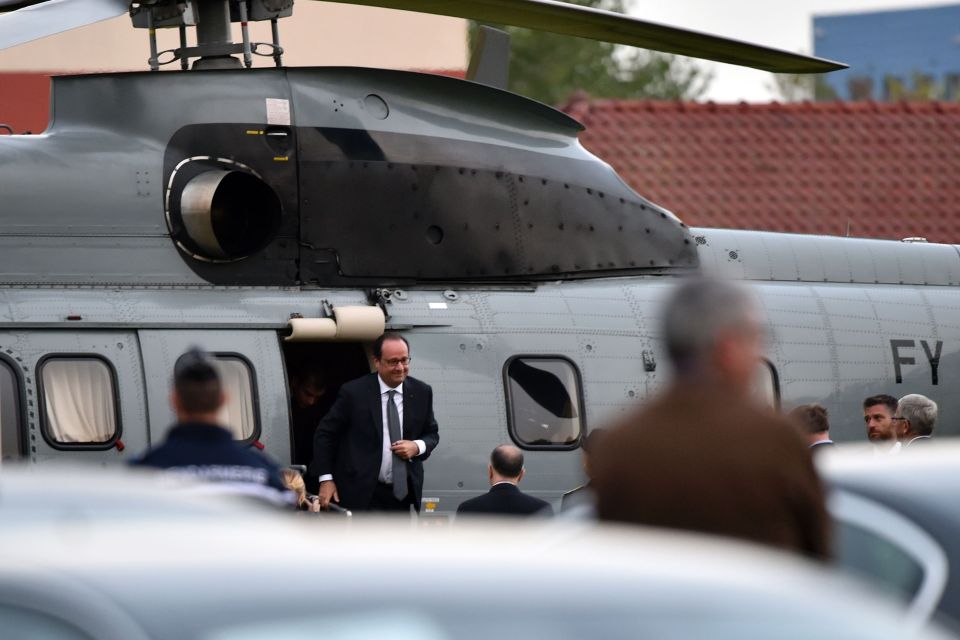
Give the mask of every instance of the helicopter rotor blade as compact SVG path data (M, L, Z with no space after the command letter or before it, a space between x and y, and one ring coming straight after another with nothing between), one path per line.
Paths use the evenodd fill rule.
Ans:
M843 69L848 66L841 63L670 26L644 21L618 13L552 0L325 0L330 2L396 9L471 19L481 22L510 25L621 44L753 68L778 73L821 73Z
M19 45L27 42L126 14L129 9L129 0L51 0L33 3L23 0L0 0L0 50Z

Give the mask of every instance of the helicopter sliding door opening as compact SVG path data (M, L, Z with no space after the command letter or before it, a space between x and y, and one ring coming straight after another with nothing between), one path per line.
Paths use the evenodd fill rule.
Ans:
M289 391L291 448L291 460L293 464L309 465L313 455L312 442L316 426L333 404L341 385L370 372L370 361L362 343L286 342L282 345Z

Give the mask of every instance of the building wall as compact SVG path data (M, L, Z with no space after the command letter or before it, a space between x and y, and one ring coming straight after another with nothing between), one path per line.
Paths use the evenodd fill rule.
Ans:
M939 99L960 100L960 4L927 8L814 17L814 46L816 56L840 60L850 65L850 69L825 75L820 81L831 90L818 92L821 98L860 100Z

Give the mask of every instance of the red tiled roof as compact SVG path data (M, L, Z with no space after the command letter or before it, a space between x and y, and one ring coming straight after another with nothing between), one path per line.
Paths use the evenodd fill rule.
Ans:
M0 73L0 124L8 125L17 133L31 132L38 133L46 129L48 122L50 95L50 75L35 73ZM0 131L0 135L8 133L6 129Z
M931 241L960 243L960 103L876 103L728 104L578 99L563 109L588 127L580 137L585 147L612 165L637 192L671 210L691 226L739 228L836 235L860 236L898 239L922 235Z
M461 69L417 69L413 71L421 73L445 76L458 79L466 79L467 70Z

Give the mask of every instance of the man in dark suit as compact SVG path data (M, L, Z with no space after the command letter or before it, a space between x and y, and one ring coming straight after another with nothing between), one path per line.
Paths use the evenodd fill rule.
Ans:
M820 558L829 556L829 519L825 508L824 493L805 442L789 420L761 406L751 392L761 363L764 324L759 305L748 291L730 282L699 279L680 285L666 304L661 323L666 349L673 366L675 381L665 394L651 400L605 433L593 455L597 512L600 519L683 529L746 539Z
M491 487L488 493L465 501L458 507L457 514L492 514L526 516L534 514L548 516L554 515L552 509L547 502L521 492L517 486L525 474L523 453L516 447L509 445L500 445L493 450L488 467L488 476Z
M827 409L819 404L807 404L797 406L789 413L789 417L794 420L801 434L805 438L812 453L823 451L832 447L835 443L830 439L828 413Z
M594 504L593 490L590 483L593 473L591 466L591 453L598 444L602 436L602 429L593 429L581 440L581 463L587 482L571 490L564 493L561 499L561 512L566 512L575 509L581 510L588 507L592 512Z
M319 497L322 508L327 508L332 501L353 511L409 511L410 506L419 511L422 493L423 463L439 442L438 426L433 414L431 386L408 376L410 359L408 342L397 333L385 333L373 345L373 360L377 372L343 384L333 406L318 426L314 438L314 463L310 466L320 477Z

